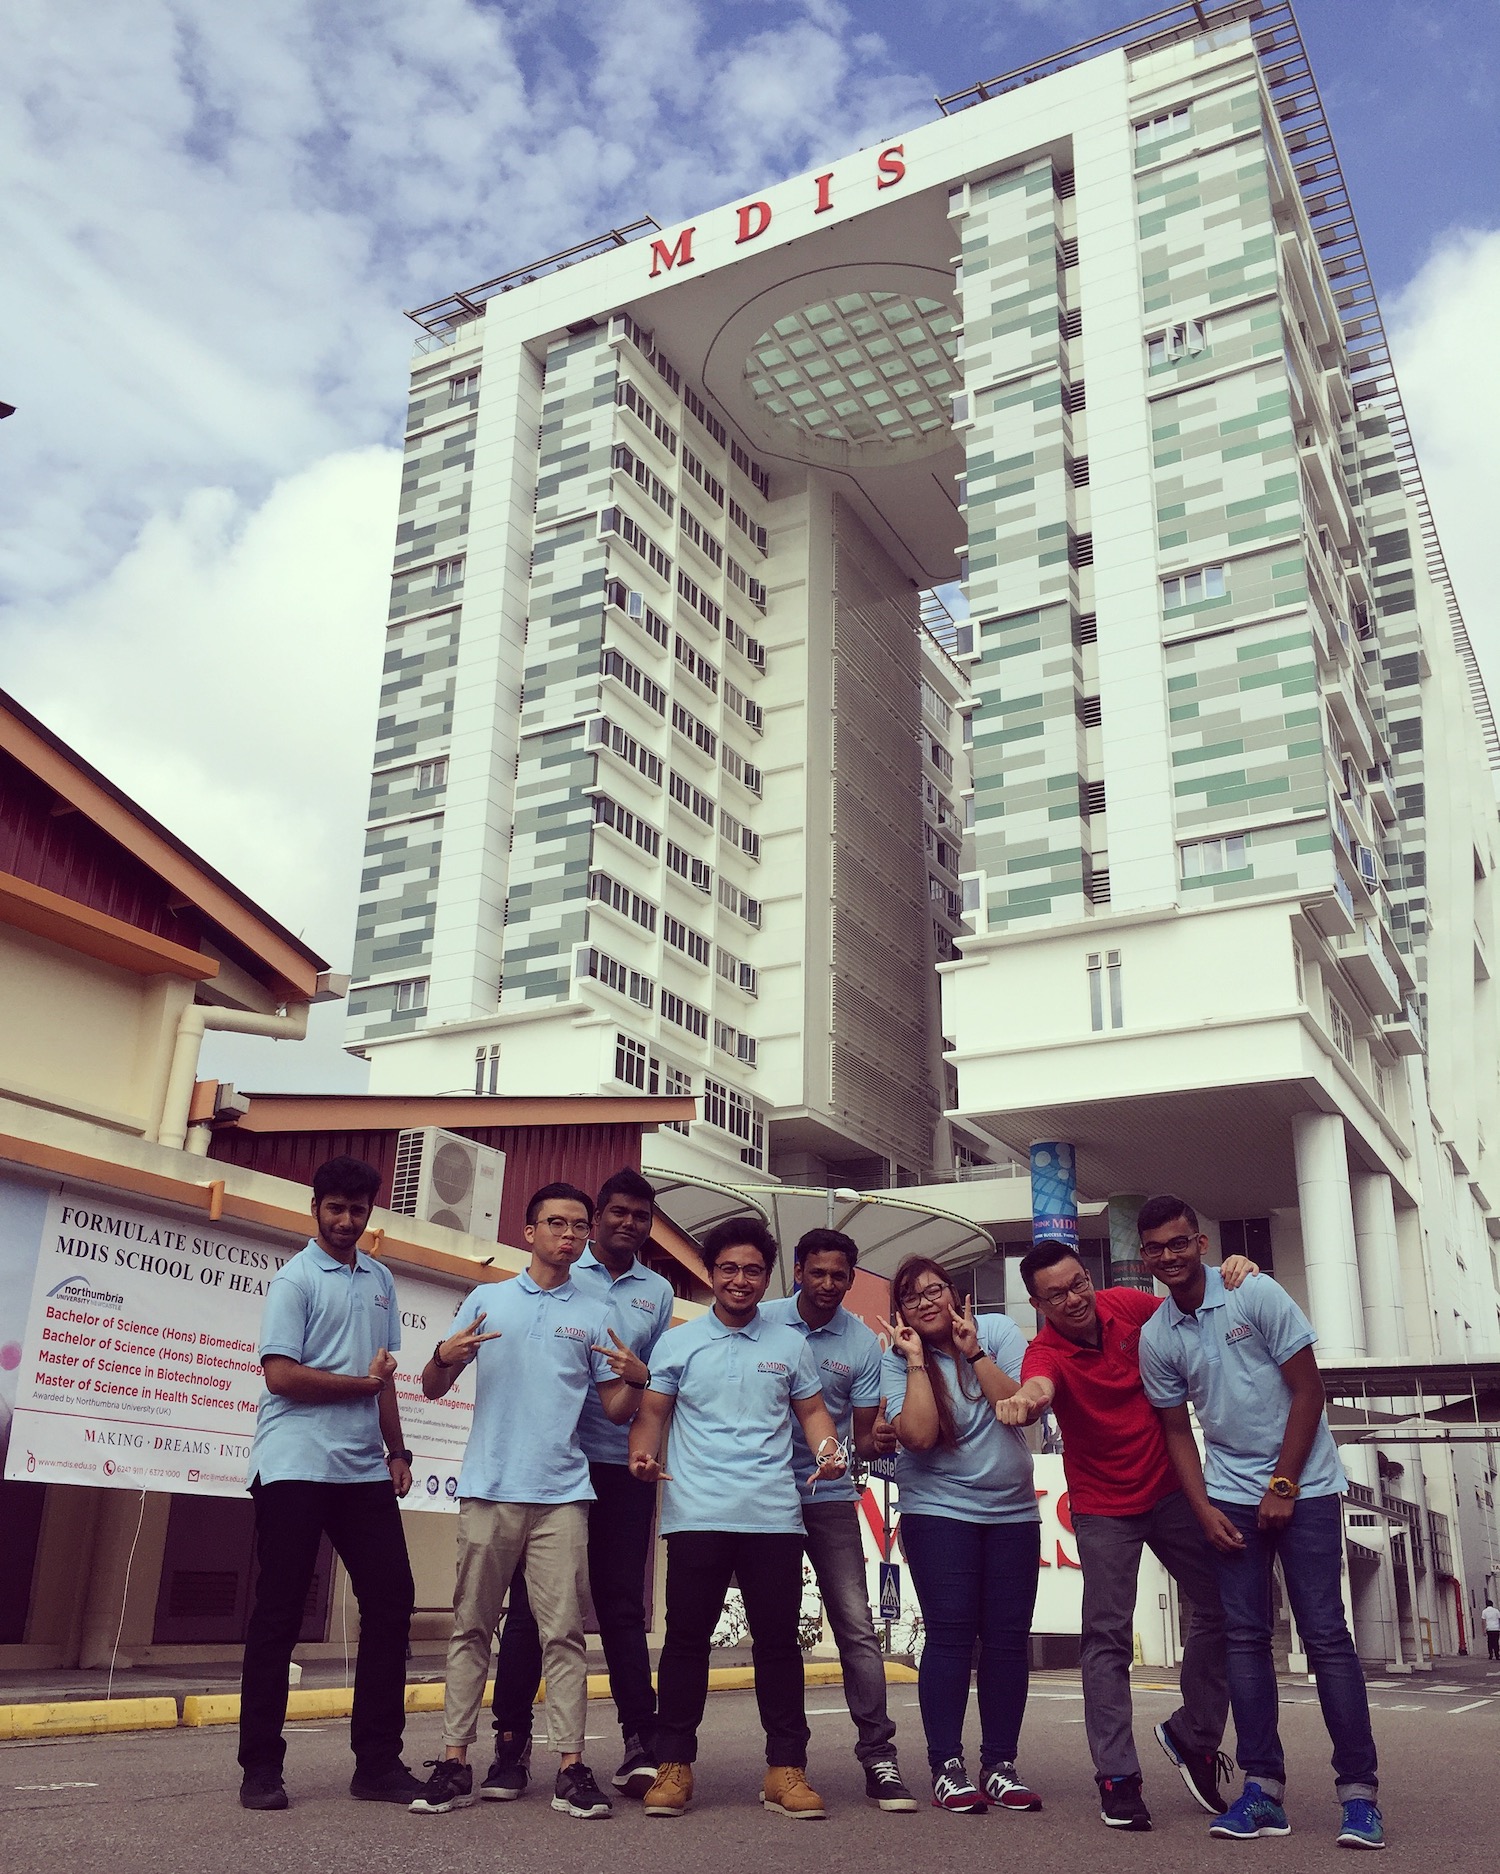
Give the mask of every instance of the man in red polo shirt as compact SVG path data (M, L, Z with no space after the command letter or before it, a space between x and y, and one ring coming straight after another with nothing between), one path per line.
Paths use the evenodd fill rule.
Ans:
M1021 1260L1021 1274L1043 1320L1024 1357L1020 1389L995 1407L1001 1423L1025 1424L1050 1407L1060 1425L1072 1522L1084 1575L1081 1656L1086 1732L1100 1790L1101 1818L1109 1826L1143 1832L1151 1828L1133 1736L1130 1673L1140 1552L1146 1544L1178 1583L1192 1610L1181 1668L1182 1705L1154 1731L1196 1802L1211 1815L1227 1808L1218 1787L1228 1767L1219 1750L1228 1711L1223 1619L1211 1549L1177 1482L1157 1417L1144 1394L1136 1355L1141 1329L1160 1304L1157 1296L1132 1288L1095 1289L1076 1251L1060 1241L1043 1241ZM1222 1269L1227 1286L1234 1286L1257 1266L1233 1257Z

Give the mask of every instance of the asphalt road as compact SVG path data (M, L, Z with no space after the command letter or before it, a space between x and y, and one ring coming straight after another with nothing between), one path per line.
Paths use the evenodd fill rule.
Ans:
M763 1811L756 1800L763 1755L751 1694L712 1694L698 1769L698 1802L685 1818L650 1822L623 1802L610 1822L580 1823L550 1810L550 1755L539 1745L532 1791L524 1801L429 1818L348 1799L347 1726L333 1722L292 1727L286 1772L293 1808L274 1816L240 1811L232 1727L0 1745L0 1868L7 1874L53 1874L68 1866L111 1874L241 1874L249 1867L312 1868L323 1874L445 1874L445 1870L549 1870L549 1874L674 1873L763 1874L769 1861L788 1874L839 1874L983 1860L1038 1874L1186 1867L1251 1857L1283 1874L1342 1864L1323 1733L1311 1685L1284 1684L1283 1734L1292 1768L1291 1837L1243 1844L1215 1841L1150 1736L1150 1724L1171 1710L1174 1696L1152 1675L1137 1682L1137 1728L1156 1827L1148 1836L1106 1830L1098 1820L1075 1673L1036 1674L1023 1738L1022 1767L1046 1799L1042 1814L953 1816L925 1807L915 1815L884 1815L866 1804L851 1751L852 1729L836 1687L810 1690L811 1779L830 1807L827 1822L798 1824ZM1447 1874L1500 1867L1500 1670L1470 1662L1461 1673L1371 1683L1391 1847L1384 1865ZM915 1793L927 1796L914 1686L891 1687L904 1766ZM591 1705L589 1760L601 1777L614 1766L618 1738L609 1704ZM425 1713L408 1721L407 1758L414 1768L438 1750L440 1718Z

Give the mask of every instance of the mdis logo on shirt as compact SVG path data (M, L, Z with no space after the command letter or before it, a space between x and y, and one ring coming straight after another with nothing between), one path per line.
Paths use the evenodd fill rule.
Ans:
M851 1376L854 1369L846 1363L831 1359L825 1359L819 1363L824 1370L846 1377Z
M1225 1337L1225 1345L1249 1339L1253 1334L1253 1329L1249 1324L1240 1323L1228 1331Z
M758 1363L757 1372L773 1374L784 1377L789 1374L790 1368L786 1363L777 1361L767 1360Z
M560 1323L555 1329L555 1337L564 1337L574 1341L587 1343L590 1337L584 1330L578 1327Z
M639 1298L633 1298L631 1302L631 1308L653 1315L657 1312L657 1304L649 1299Z

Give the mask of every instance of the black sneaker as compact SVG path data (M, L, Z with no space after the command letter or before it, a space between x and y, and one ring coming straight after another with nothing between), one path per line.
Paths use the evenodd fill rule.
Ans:
M1182 1743L1165 1720L1153 1728L1162 1749L1177 1769L1191 1796L1204 1811L1212 1815L1225 1814L1229 1805L1219 1786L1234 1773L1230 1760L1221 1752L1190 1751Z
M521 1798L528 1788L531 1741L529 1736L518 1751L513 1743L497 1742L496 1754L483 1781L479 1793L482 1799L493 1801L513 1801Z
M654 1754L649 1752L638 1735L632 1734L625 1738L623 1759L611 1779L614 1788L630 1798L641 1800L655 1782L659 1767Z
M1123 1777L1099 1779L1101 1818L1108 1827L1138 1832L1149 1832L1152 1827L1150 1814L1142 1796L1142 1779L1138 1774Z
M445 1759L426 1761L432 1774L410 1805L411 1812L422 1814L441 1814L473 1805L477 1799L474 1793L472 1771L467 1763Z
M558 1771L551 1805L554 1810L562 1811L577 1819L606 1819L612 1815L612 1801L599 1787L587 1765L581 1762Z
M424 1783L399 1762L383 1772L370 1773L356 1769L349 1786L351 1796L359 1800L409 1805L424 1792Z
M281 1776L274 1772L245 1773L242 1781L239 1794L240 1805L247 1810L277 1811L289 1808L289 1800Z
M865 1766L865 1796L884 1812L916 1812L918 1803L903 1783L896 1760L892 1758L873 1762Z

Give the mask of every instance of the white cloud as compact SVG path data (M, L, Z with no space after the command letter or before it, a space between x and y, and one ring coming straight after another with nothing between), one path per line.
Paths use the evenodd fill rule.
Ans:
M1457 595L1495 707L1500 710L1500 604L1495 597L1494 554L1495 518L1500 509L1500 374L1493 367L1495 333L1500 330L1500 229L1445 232L1412 283L1389 305L1387 319L1392 353L1435 519Z
M382 651L388 559L397 499L400 459L393 450L368 449L329 457L277 484L262 504L252 509L227 489L200 489L175 512L154 517L110 574L85 590L32 613L32 628L10 648L7 685L54 730L268 910L341 967L348 954Z

